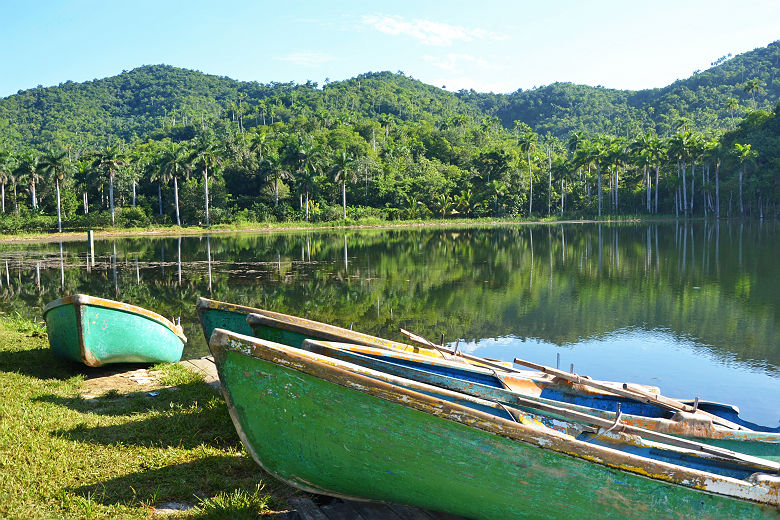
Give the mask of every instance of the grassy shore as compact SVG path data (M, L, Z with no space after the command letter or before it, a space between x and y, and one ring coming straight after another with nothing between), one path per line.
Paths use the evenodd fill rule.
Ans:
M149 518L165 503L185 504L190 509L174 514L175 518L197 519L214 518L254 518L287 508L285 500L294 491L264 473L243 450L220 394L180 365L153 366L158 379L153 392L116 390L86 392L91 382L112 373L105 369L91 369L56 358L49 349L45 331L40 323L0 317L0 387L4 388L0 417L0 518L42 519L47 518Z
M95 238L128 237L143 235L164 236L199 235L206 233L264 232L319 231L354 229L383 229L423 227L429 228L440 227L482 227L525 224L548 224L610 222L667 221L675 218L671 216L639 216L625 215L596 218L564 218L554 217L539 219L495 219L491 218L469 219L447 219L395 220L391 221L376 219L329 221L331 222L245 222L229 224L221 224L206 228L198 226L151 226L135 228L106 228L93 230ZM0 243L85 240L87 231L66 231L59 233L23 233L1 234Z

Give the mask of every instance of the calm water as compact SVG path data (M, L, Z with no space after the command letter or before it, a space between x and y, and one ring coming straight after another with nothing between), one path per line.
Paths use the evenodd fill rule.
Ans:
M94 266L89 260L87 242L0 245L0 312L39 316L44 303L66 294L82 292L138 304L170 317L179 317L189 339L185 357L202 356L208 351L193 306L198 295L299 315L397 339L401 326L436 340L442 338L476 354L508 360L519 357L553 366L560 354L560 367L597 378L658 384L667 395L737 403L747 419L774 426L780 421L780 227L773 223L720 222L687 224L559 225L473 229L352 231L337 233L241 234L175 238L135 238L95 241Z

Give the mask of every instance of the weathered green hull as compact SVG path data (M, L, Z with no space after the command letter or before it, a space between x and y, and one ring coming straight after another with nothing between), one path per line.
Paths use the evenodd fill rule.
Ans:
M440 403L426 410L430 402L413 392L402 395L370 379L356 377L307 362L299 354L259 353L251 340L220 332L212 337L211 345L227 404L242 441L258 463L282 480L307 491L417 506L478 519L561 518L778 518L778 508L712 493L668 481L670 475L648 478L638 473L655 474L658 464L628 471L597 462L597 447L550 437L535 443L524 428L502 420L486 420L481 414ZM566 455L565 448L575 445L584 451L578 456Z
M65 358L92 366L99 366L110 363L136 363L175 362L180 359L186 339L168 320L147 310L118 302L82 295L74 295L53 302L46 306L44 313L51 348L57 354Z
M219 328L232 331L245 335L252 335L253 333L246 320L248 312L244 312L242 307L226 305L222 306L217 306L201 305L199 300L197 307L198 315L207 344L215 328Z

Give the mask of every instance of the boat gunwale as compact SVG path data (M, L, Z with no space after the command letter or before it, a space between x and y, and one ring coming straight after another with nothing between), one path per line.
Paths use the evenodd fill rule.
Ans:
M275 327L291 332L302 333L313 331L333 338L337 341L346 340L369 347L378 348L391 348L408 352L417 353L422 349L411 345L378 337L332 325L290 315L260 310L260 312L254 312L247 315L247 322L250 326L257 325L267 326L271 324ZM435 352L441 355L432 357L447 359L439 350L425 348L427 352Z
M42 312L43 317L54 308L67 305L73 305L78 309L84 306L93 306L122 311L137 315L154 321L165 327L175 334L181 339L183 343L187 343L187 338L177 325L158 313L154 312L142 307L123 302L82 294L74 294L57 299L45 305ZM83 334L81 327L80 311L78 315L79 321L79 332ZM83 350L83 337L81 340Z
M472 428L568 456L674 485L735 499L744 500L779 507L780 477L757 470L750 478L753 482L693 469L581 441L550 429L516 422L402 387L386 381L398 380L411 381L299 349L217 328L212 336L209 347L219 368L228 351L275 364L348 388ZM219 378L222 392L243 442L258 463L263 466L247 441L233 410L234 406L222 378ZM377 374L382 379L375 379L366 374ZM430 387L439 393L443 389ZM233 344L236 340L243 348Z

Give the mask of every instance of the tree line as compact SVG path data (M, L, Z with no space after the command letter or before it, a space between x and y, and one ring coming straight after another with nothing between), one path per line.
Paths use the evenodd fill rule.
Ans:
M687 118L677 120L675 132L667 138L644 132L631 137L574 131L565 138L540 134L521 121L506 129L495 115L477 119L458 114L433 121L373 117L335 118L327 110L316 114L304 111L283 121L258 120L250 123L234 115L171 125L157 138L126 143L120 141L98 149L60 148L15 150L0 146L0 221L4 230L83 228L104 225L144 226L149 224L202 225L237 222L357 220L363 218L394 219L493 217L497 218L602 217L613 215L673 215L683 217L778 217L779 141L777 106L773 112L753 111L726 133L699 132Z

